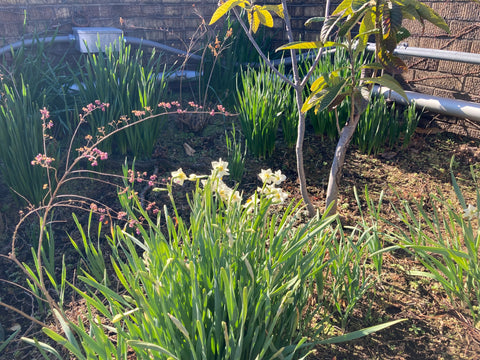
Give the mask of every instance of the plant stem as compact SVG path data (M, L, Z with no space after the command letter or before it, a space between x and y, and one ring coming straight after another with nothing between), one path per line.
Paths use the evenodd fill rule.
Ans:
M296 153L297 171L301 194L308 211L309 216L312 217L315 215L315 210L309 196L304 168L303 153L303 145L305 129L305 113L301 112L303 105L303 91L307 77L302 82L299 75L298 65L296 55L296 50L292 49L290 51L290 55L292 59L292 67L294 82L294 88L296 97L296 101L299 115L298 122L297 137L297 141L295 149ZM287 4L286 0L282 0L285 25L288 39L289 42L293 42L293 34L289 14L287 8ZM317 54L316 63L320 59L321 53ZM313 67L312 65L311 72L313 72Z

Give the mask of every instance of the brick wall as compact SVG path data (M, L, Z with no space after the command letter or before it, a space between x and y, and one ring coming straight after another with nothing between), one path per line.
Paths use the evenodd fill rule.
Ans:
M170 46L185 50L190 38L198 27L202 17L208 22L217 5L217 0L67 0L1 0L0 5L0 45L8 44L20 39L23 33L28 35L35 32L43 34L58 31L59 35L70 34L73 26L96 26L115 27L123 29L126 36L137 37L157 41ZM292 23L295 30L295 36L305 39L313 39L318 31L314 28L306 29L303 25L306 18L319 15L324 13L323 1L315 0L304 0L291 4ZM286 40L282 38L282 32L277 30L271 33L277 35L277 44L283 44ZM278 3L278 0L269 0L270 3ZM26 21L24 27L24 15Z
M445 19L451 30L450 35L427 23L425 29L417 22L408 22L407 27L413 36L408 39L408 45L414 47L429 48L476 53L480 53L480 5L466 0L450 1L422 1L427 5L431 7L441 16ZM439 96L480 102L480 65L474 65L442 60L423 60L419 58L410 58L408 62L410 69L404 78L414 91Z
M109 26L123 28L125 35L153 40L185 50L190 38L200 23L202 15L208 21L215 8L218 0L32 0L0 0L0 44L16 41L25 33L58 31L60 35L70 34L72 26ZM480 53L480 5L464 0L424 1L446 19L453 33L448 35L428 24L424 31L418 23L412 22L406 24L413 36L408 40L409 46L453 50ZM469 99L480 102L480 66L433 60L424 60L415 58L407 60L412 69L404 77L408 84L414 90L425 93L454 98ZM294 0L288 2L296 39L314 40L318 33L318 27L307 28L303 25L306 18L324 15L323 0ZM285 43L284 33L278 29L271 32L276 38L274 46ZM265 2L276 4L279 0L268 0ZM332 1L332 8L340 1ZM26 13L26 21L24 30L24 13Z
M182 41L191 36L200 23L201 19L195 12L205 16L209 15L215 10L216 1L174 0L157 0L153 1L121 0L112 1L100 0L1 0L0 5L0 41L10 43L19 39L22 34L31 34L35 31L39 33L58 31L59 35L70 34L72 26L92 26L115 27L123 29L125 35L158 41L172 46L183 47ZM25 30L23 24L24 12L26 16Z

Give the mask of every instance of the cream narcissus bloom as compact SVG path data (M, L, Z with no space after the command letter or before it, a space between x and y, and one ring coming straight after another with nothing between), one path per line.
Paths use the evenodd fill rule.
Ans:
M190 174L187 180L192 181L192 182L197 180L199 179L203 179L207 177L206 175L202 175Z
M171 173L172 177L172 181L177 184L182 185L183 185L184 181L187 180L187 176L186 175L183 171L182 168L180 168L176 171L174 171Z
M269 184L273 182L274 182L274 174L271 169L266 169L268 170L262 169L259 175L259 177L262 181L265 184Z
M213 176L220 179L224 176L229 174L228 166L228 162L224 161L220 158L219 161L212 161L212 176Z
M220 197L222 200L227 202L230 198L233 192L233 190L226 185L223 181L219 180L216 188L215 191Z
M272 200L272 203L276 204L280 204L284 202L288 197L288 193L284 191L280 188L275 187L274 183L269 185L266 185L261 191L267 198Z
M284 191L280 188L274 188L274 192L273 190L267 197L272 199L272 202L275 204L281 204L286 200L288 199L288 193Z
M467 208L466 208L462 210L464 211L463 218L467 220L471 220L474 218L478 215L478 211L476 207L470 204L469 204Z
M281 170L277 170L273 175L273 182L275 185L279 185L280 184L285 180L286 180L286 176L285 175L281 173Z
M253 211L253 208L259 204L260 199L256 191L255 193L250 196L246 201L243 206L244 208L248 209L248 211L249 213Z
M242 195L238 192L240 191L233 191L230 197L230 202L235 203L241 203L242 199Z

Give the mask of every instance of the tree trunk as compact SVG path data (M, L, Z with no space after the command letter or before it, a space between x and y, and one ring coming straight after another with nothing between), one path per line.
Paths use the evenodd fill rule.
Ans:
M303 87L299 88L295 88L295 91L299 115L298 124L297 134L296 153L297 171L300 188L301 195L304 202L307 207L308 213L311 218L315 215L315 210L311 201L308 193L305 174L304 170L303 151L303 145L305 130L305 113L301 112L301 109L303 105L302 91Z
M328 210L328 215L334 215L337 211L337 205L339 189L339 185L341 180L346 152L350 143L362 113L358 113L344 126L340 134L340 137L336 147L333 161L330 172L326 198L326 210ZM332 208L329 208L330 204Z

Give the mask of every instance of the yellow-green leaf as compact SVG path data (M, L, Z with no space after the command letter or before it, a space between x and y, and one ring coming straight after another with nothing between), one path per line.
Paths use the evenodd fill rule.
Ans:
M341 2L333 12L331 15L337 15L341 13L342 11L346 11L345 12L342 16L346 16L352 13L352 0L345 0Z
M301 111L306 112L315 105L315 112L321 111L327 108L337 97L342 91L346 84L346 80L339 78L337 83L333 86L324 88L322 91L313 93L307 99L304 104Z
M308 26L314 23L319 22L324 22L326 18L324 17L312 17L314 18L309 18L305 23L305 24L303 25Z
M327 84L326 80L325 80L324 76L321 76L315 80L310 87L311 91L316 92L322 90Z
M247 0L228 0L228 1L219 6L212 16L209 25L211 25L217 21L224 15L232 8L241 4L244 6L247 5L245 4L250 5L250 2Z
M392 55L394 54L390 52L384 48L378 51L378 58L380 62L388 72L395 74L399 74L404 72L408 70L407 66L398 56Z
M253 33L256 33L258 30L260 23L260 19L257 11L254 10L256 9L252 9L252 10L247 12L247 17L251 28Z
M369 9L365 14L361 22L359 30L359 35L358 35L364 45L368 42L368 38L371 33L375 31L375 15L374 11L371 10L373 9Z
M258 13L261 24L262 24L268 27L273 27L274 24L273 19L273 18L269 12L265 8L265 6L255 6L255 9L257 12Z
M323 47L323 43L319 41L312 41L308 42L302 41L295 41L297 42L293 42L283 45L276 49L276 51L284 50L297 49L316 49L321 48Z
M379 77L365 79L365 84L373 83L379 85L384 86L398 93L399 94L408 102L408 98L404 90L397 80L394 79L391 75L385 74Z
M284 45L276 49L276 51L285 50L296 49L300 50L309 49L316 49L330 47L341 47L346 48L346 45L344 44L339 43L331 41L326 41L328 42L323 43L320 41L309 41L311 42L295 41L297 42L292 42Z
M281 4L277 5L266 5L262 7L269 11L273 11L276 15L283 19L284 18L283 5Z

